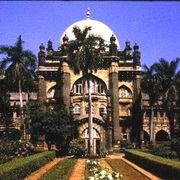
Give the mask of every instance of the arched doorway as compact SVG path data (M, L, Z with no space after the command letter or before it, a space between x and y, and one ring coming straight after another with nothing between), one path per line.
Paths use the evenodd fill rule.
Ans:
M100 154L101 147L101 143L99 142L101 142L101 138L100 133L96 128L93 128L93 139L94 153L96 154ZM89 130L87 127L82 133L81 137L85 139L86 141L86 146L88 150L89 148Z
M161 130L156 133L156 137L155 138L156 142L159 141L160 142L165 141L169 141L169 135L166 131L162 130Z
M150 141L150 137L148 133L145 131L144 132L144 141L147 141L145 142Z
M104 124L105 123L101 116L97 116L93 115L93 146L94 154L100 154L101 149L104 149L106 144L106 135L105 131ZM78 125L79 137L85 139L87 149L89 149L89 131L88 118L88 114L84 115L86 116L78 116L76 120L76 121Z

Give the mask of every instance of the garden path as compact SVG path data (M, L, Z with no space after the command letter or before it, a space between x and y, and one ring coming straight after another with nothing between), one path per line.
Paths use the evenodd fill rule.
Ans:
M98 160L100 163L101 168L103 169L108 168L111 173L113 171L111 167L104 158L102 158Z
M115 154L111 155L107 156L109 157L99 159L99 161L101 165L102 168L104 168L106 167L110 169L110 171L112 171L111 167L109 165L105 160L106 158L115 159L121 159L125 162L133 167L143 174L151 180L159 180L161 179L157 177L147 171L146 171L138 166L125 159L123 154ZM73 169L69 179L67 180L82 180L80 179L84 176L85 170L85 164L87 159L80 159L82 158L78 159ZM37 180L45 173L49 170L59 162L65 158L55 158L54 160L41 168L37 171L31 174L31 175L24 179L25 180Z
M87 160L83 159L78 159L74 167L70 176L69 180L81 180L84 175L85 167L85 161Z

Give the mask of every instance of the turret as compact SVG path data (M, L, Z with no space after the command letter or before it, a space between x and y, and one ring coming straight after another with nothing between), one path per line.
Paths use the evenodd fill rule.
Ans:
M132 59L131 52L132 48L130 46L130 41L127 40L126 42L126 46L124 50L125 54L125 59L127 60L131 60Z
M46 49L48 53L48 55L52 55L52 54L54 50L53 51L52 41L50 39L48 42L48 48Z
M110 38L109 53L109 55L112 56L116 56L117 54L117 48L116 39L114 35L112 33L112 36Z
M133 47L134 50L133 55L133 62L134 66L139 66L142 64L140 62L141 54L139 50L139 47L137 43L135 43L135 45Z
M45 63L45 57L46 55L44 49L45 51L45 48L42 42L41 45L39 47L40 51L38 53L39 66L46 64Z
M67 55L67 47L69 39L67 35L65 34L62 40L63 40L63 44L61 45L59 49L60 51L62 56Z

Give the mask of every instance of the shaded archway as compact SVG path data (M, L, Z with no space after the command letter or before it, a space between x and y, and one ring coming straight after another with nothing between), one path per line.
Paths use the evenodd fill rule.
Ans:
M166 131L162 130L161 130L157 132L156 135L155 140L158 141L168 141L169 139L169 135Z
M144 140L145 142L150 141L150 136L149 135L145 130L144 133Z

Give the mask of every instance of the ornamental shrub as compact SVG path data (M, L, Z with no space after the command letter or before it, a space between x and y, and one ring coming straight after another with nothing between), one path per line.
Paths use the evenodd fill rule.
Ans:
M76 157L81 157L85 156L87 149L86 150L85 140L81 138L76 138L78 139L74 139L70 142L69 147L69 153L70 155L74 155Z
M175 150L174 152L169 145L163 144L155 144L157 145L152 145L150 149L150 151L152 154L166 158L177 158L177 154Z
M34 147L31 143L23 141L13 141L5 139L1 140L0 141L0 164L5 163L15 158L20 157L24 157L34 154L35 147L34 149Z

